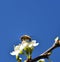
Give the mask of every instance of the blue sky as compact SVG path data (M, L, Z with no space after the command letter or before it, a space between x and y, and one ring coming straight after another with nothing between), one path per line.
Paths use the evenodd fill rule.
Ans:
M55 37L58 36L60 37L60 1L58 0L0 0L0 62L16 62L15 56L11 56L10 53L13 49L13 45L16 45L20 43L21 42L19 38L20 38L21 35L26 34L31 36L33 38L31 39L36 39L40 44L34 51L32 55L33 55L33 58L37 56L49 48L54 42ZM50 57L53 61L54 62L58 62L60 61L59 57L60 57L59 53L60 55L60 48L58 48L54 50L52 55ZM46 62L48 62L47 59Z

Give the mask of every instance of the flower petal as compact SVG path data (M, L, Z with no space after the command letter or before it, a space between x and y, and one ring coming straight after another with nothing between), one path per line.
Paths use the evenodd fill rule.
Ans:
M36 43L36 40L32 40L32 42Z
M33 46L38 46L39 44L40 43L37 43L33 44Z
M9 54L13 55L18 55L19 53L19 49L18 51L14 51Z
M40 43L36 43L36 40L32 40L33 47L34 46L38 46L39 44Z

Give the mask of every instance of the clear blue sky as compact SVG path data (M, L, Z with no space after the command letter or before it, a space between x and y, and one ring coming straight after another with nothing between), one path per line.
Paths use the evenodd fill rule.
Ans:
M49 48L54 42L55 37L58 36L60 37L60 0L0 0L0 62L16 62L16 61L15 57L10 55L10 53L13 49L13 45L19 44L21 41L19 39L20 36L24 34L26 34L32 36L32 39L36 39L40 44L34 51L33 58L37 56ZM52 55L50 57L53 61L54 62L58 62L60 61L59 56L60 58L60 48L58 48L54 50Z

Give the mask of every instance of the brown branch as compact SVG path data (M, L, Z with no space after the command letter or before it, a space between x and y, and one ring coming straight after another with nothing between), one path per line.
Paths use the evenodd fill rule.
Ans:
M55 48L60 47L60 43L59 45L60 40L56 40L58 41L52 45L54 46L51 47L39 56L29 61L30 62L34 62L39 61L37 60L44 58L48 58L51 54L49 53L55 49Z

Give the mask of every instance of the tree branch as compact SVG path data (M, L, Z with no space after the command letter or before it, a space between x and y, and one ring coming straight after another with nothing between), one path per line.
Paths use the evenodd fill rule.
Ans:
M50 52L55 49L55 48L60 47L60 43L59 45L60 40L56 40L58 41L56 42L47 50L39 56L29 61L30 62L35 62L39 60L40 59L44 58L48 58L51 54Z

